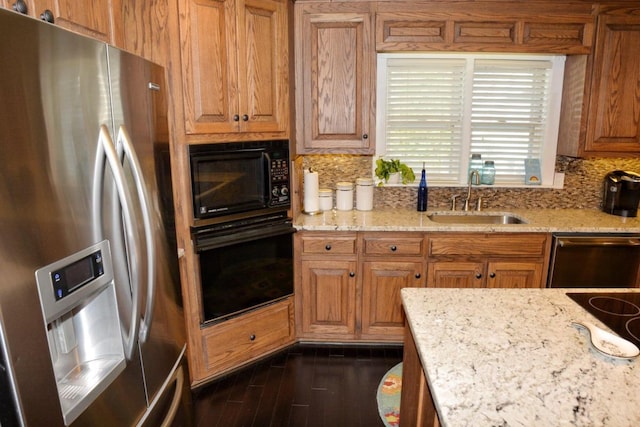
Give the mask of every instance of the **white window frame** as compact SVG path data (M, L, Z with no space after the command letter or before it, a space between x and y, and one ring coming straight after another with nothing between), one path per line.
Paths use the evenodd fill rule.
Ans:
M467 59L467 74L472 75L474 60L479 59L548 60L552 62L549 102L547 106L549 112L547 125L545 129L541 159L541 169L542 181L541 185L535 185L536 188L544 188L557 187L560 176L556 177L555 170L555 163L561 103L565 56L561 55L461 53L422 53L409 52L405 53L382 53L377 55L376 153L372 163L372 173L375 179L376 159L386 156L386 123L387 62L390 58L413 59L425 58L430 59ZM463 115L462 130L462 142L460 163L457 180L429 182L432 186L445 187L467 185L468 179L466 172L468 168L471 146L470 113L471 109L470 102L465 102ZM525 184L523 176L522 182L501 182L497 178L494 187L524 187L531 188L535 186ZM472 78L467 78L465 85L465 97L469 100L472 87ZM413 165L414 171L419 178L420 169ZM417 180L408 186L414 186L418 184ZM429 170L427 176L429 181Z

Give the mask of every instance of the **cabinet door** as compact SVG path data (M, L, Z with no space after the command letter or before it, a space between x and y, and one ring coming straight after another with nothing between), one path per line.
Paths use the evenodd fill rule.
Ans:
M302 294L302 314L301 335L309 333L318 338L335 335L347 338L353 338L355 334L355 323L356 261L328 260L306 260L301 262L301 276L302 282L299 289Z
M112 38L114 34L113 27L115 23L113 20L114 13L119 11L120 5L119 1L113 2L110 0L92 0L90 3L82 0L32 0L32 10L31 15L39 18L46 11L50 12L55 24L102 41L118 45L117 41Z
M296 97L297 111L301 112L299 119L298 149L300 153L326 152L361 153L372 153L374 148L373 103L373 69L372 64L374 56L371 28L371 15L367 12L362 13L347 12L343 13L301 13L301 34L297 29L296 40L301 45L297 50L302 56L296 58L297 66L296 70L298 84L301 88Z
M240 129L245 132L276 132L286 130L288 122L288 92L289 78L288 73L287 4L285 0L239 0L237 21L238 25L238 66L239 70L238 89L240 93L238 111L234 114L240 114Z
M490 288L536 288L543 287L542 280L542 264L534 262L489 262L487 268L486 286Z
M234 121L234 116L238 114L238 95L235 4L235 0L189 0L178 2L180 11L180 28L182 71L184 99L185 129L188 134L207 133L228 133L237 131L239 117Z
M480 262L430 262L428 268L427 287L446 288L476 288L484 286L484 263Z
M372 261L364 262L363 269L362 302L362 336L379 336L379 338L389 337L403 340L404 315L401 302L400 289L408 287L420 287L424 286L423 262L388 262Z
M610 15L601 15L598 20L595 52L593 58L593 70L590 88L591 92L587 124L587 134L585 150L589 152L601 152L636 153L640 151L640 16Z

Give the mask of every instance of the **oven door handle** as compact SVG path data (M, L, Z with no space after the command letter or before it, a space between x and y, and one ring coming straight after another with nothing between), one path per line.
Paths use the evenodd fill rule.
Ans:
M255 228L234 233L228 233L222 234L214 233L202 235L194 235L195 242L196 253L200 253L205 251L230 245L272 237L288 234L293 234L297 230L289 223L266 227Z
M604 238L580 238L578 239L558 239L558 246L563 247L588 246L614 246L633 247L640 246L640 239L630 238L614 238L610 239Z

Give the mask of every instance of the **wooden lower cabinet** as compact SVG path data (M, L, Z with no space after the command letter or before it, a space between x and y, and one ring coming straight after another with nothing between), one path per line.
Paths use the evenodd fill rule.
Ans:
M484 264L479 262L472 262L441 261L430 263L428 267L428 275L427 282L430 287L445 288L467 288L482 287L484 281L482 275L484 268Z
M499 262L488 262L487 267L488 277L486 281L486 287L491 288L536 288L545 286L541 279L544 262L508 262L503 261Z
M340 232L301 231L295 234L295 267L296 333L299 340L339 341L402 342L405 320L400 297L400 290L405 287L496 288L533 288L545 286L551 237L544 233L496 233Z
M356 336L356 317L357 269L357 245L356 233L342 232L299 232L294 235L294 249L296 316L296 331L298 339L309 340L354 340Z
M222 323L203 328L202 335L204 358L204 366L208 374L203 380L207 381L229 370L248 363L293 343L295 338L293 312L293 296L281 301L261 308L240 317L230 319Z
M305 285L301 293L299 300L302 305L301 320L299 327L299 336L304 337L312 336L316 338L339 338L350 339L355 338L355 330L356 270L357 266L355 261L323 260L308 260L302 262L302 281Z
M402 338L405 319L400 296L400 289L408 287L422 287L424 279L424 262L388 261L365 261L363 265L361 338L378 340Z
M448 288L452 287L469 288L485 287L490 288L536 288L545 286L550 244L550 236L543 233L514 233L484 234L480 233L444 234L429 237L427 287Z
M425 271L424 246L424 237L422 233L386 233L298 232L295 236L296 277L295 284L297 337L303 340L374 341L401 342L403 338L404 317L400 297L400 288L424 286Z
M459 262L437 261L429 264L428 283L430 287L447 288L457 287L462 288L475 288L479 287L496 288L525 288L544 287L541 279L544 265L543 261L524 262L512 261L480 262Z

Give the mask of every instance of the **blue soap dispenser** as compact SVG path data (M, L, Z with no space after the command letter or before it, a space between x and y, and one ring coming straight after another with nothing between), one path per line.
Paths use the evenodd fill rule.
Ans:
M421 174L421 178L418 189L417 207L417 211L422 212L427 211L428 197L428 190L426 177L425 165L423 161L423 166Z

